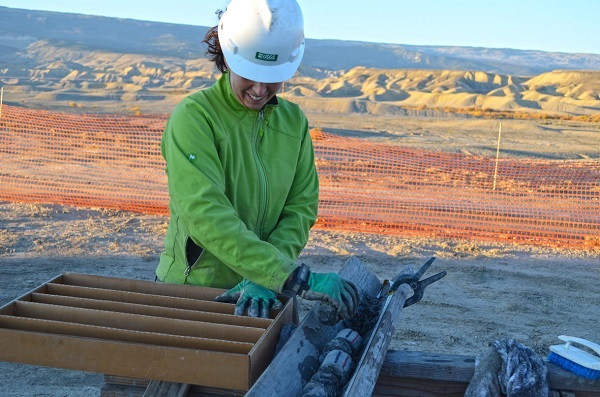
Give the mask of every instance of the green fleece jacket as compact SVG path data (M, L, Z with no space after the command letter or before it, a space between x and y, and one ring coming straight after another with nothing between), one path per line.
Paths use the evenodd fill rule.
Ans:
M161 281L224 288L231 288L244 278L278 292L282 290L285 281L298 266L295 261L307 242L309 231L316 221L318 202L318 180L307 119L297 105L282 99L275 97L260 111L248 109L239 103L231 89L229 75L225 73L212 87L190 95L177 106L166 125L161 144L161 151L166 163L170 201L170 222L156 274Z

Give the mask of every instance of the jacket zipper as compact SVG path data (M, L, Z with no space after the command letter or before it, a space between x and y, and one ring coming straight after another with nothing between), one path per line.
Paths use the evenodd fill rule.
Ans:
M267 196L266 191L266 173L261 159L259 155L259 145L263 135L263 131L262 126L264 118L264 109L261 109L258 114L257 121L257 126L255 134L254 156L255 158L260 182L261 190L259 213L257 217L257 231L262 235L262 227L266 213L266 206L267 208L266 199ZM192 270L196 267L195 265L199 263L199 259L203 256L204 252L203 252L194 265L187 265L184 274L184 284L187 280L187 278Z
M267 200L267 179L264 165L259 155L259 147L263 134L264 109L261 109L258 114L257 123L257 129L254 152L261 189L261 194L259 208L259 212L257 218L257 231L262 239L263 222L266 216Z
M196 260L192 265L186 264L186 268L184 272L184 284L187 283L187 279L191 271L193 270L199 265L206 253L206 249L205 251L204 248Z

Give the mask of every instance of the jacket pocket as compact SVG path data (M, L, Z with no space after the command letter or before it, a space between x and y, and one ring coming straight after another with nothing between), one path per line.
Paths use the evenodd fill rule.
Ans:
M188 236L186 239L185 247L186 265L186 270L185 275L187 276L192 269L200 262L203 257L205 252L204 248L203 248L195 243L192 238Z

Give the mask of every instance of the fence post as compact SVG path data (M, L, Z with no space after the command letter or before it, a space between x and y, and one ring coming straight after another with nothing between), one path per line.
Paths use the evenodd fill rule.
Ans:
M3 85L0 89L0 119L2 115L3 96L3 92L4 88Z
M500 121L499 125L499 129L497 146L497 150L496 157L494 174L493 183L493 190L496 190L496 183L498 164L499 155L501 136L502 124Z

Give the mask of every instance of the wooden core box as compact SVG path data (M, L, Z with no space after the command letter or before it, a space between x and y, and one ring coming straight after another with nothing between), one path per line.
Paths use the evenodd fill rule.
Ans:
M271 319L260 319L233 315L234 305L214 302L214 298L225 290L220 289L71 273L64 273L0 308L0 361L5 361L101 373L118 376L194 384L236 390L248 390L272 360L282 325L293 321L294 300L288 300L281 311L272 314Z

